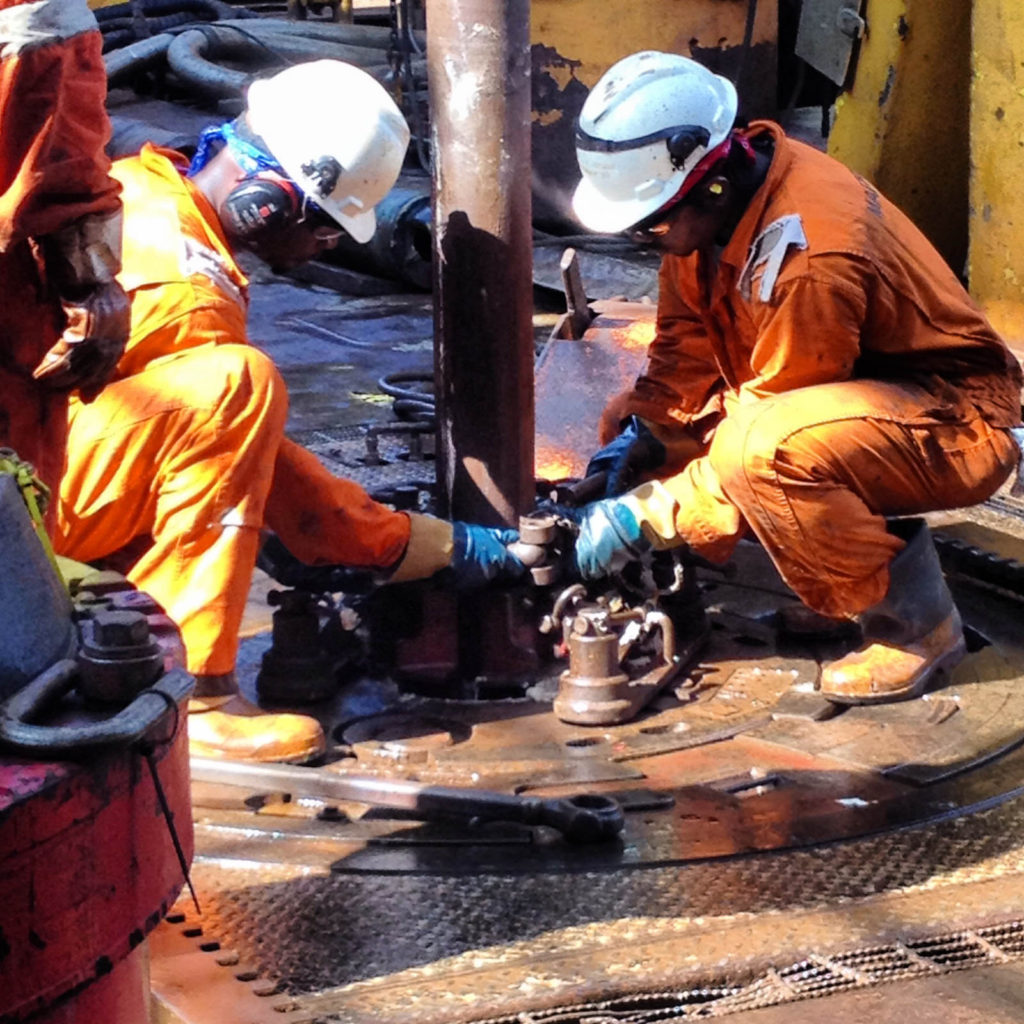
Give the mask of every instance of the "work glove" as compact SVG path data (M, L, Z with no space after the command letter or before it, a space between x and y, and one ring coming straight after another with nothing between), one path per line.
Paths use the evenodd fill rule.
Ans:
M519 540L518 532L511 529L490 528L462 522L453 522L453 550L450 565L458 587L467 589L480 587L499 579L516 579L525 573L526 567L507 547Z
M622 421L620 433L594 455L588 464L585 473L586 479L602 471L607 475L603 494L605 498L616 496L626 491L641 473L655 470L666 462L666 447L652 432L645 422L634 414Z
M577 570L584 579L595 579L621 572L630 562L640 558L653 549L666 549L683 543L675 526L678 503L660 482L653 481L641 485L621 497L606 498L586 506L577 513L579 532L574 547L574 560Z
M389 582L402 582L429 577L442 570L450 570L457 587L467 589L481 586L499 579L514 579L526 573L525 565L506 547L519 539L515 530L485 527L461 522L452 522L416 513L408 513L410 521L410 539L403 557L389 577Z
M35 368L32 377L51 390L79 390L84 401L91 401L111 377L124 350L130 328L130 300L114 278L120 267L121 237L121 216L119 212L113 215L85 217L43 240L48 277L58 292L65 317L65 327L61 337Z

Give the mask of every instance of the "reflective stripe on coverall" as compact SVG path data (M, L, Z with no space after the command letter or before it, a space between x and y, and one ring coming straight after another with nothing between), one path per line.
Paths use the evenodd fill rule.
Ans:
M44 482L56 489L63 464L67 395L43 389L31 378L32 371L64 330L60 300L48 290L37 241L85 216L118 210L118 185L108 174L110 163L104 152L110 129L105 109L106 77L101 52L101 36L85 0L0 0L0 311L0 445L13 447L22 458L33 463Z
M772 134L775 153L768 173L713 268L700 256L665 256L661 267L657 334L644 372L631 391L613 401L602 421L602 444L622 417L635 412L667 433L690 433L703 443L705 453L663 481L677 503L675 521L679 536L698 553L725 561L749 525L787 582L808 606L834 617L857 614L881 600L888 588L888 564L904 544L886 531L885 517L974 504L987 497L1009 476L1018 451L1006 428L1020 422L1021 369L931 244L906 217L866 182L830 157L786 137L774 123L754 122L748 135Z
M72 402L67 467L60 494L57 551L85 561L107 556L143 537L152 541L128 573L130 580L158 600L183 631L190 672L224 674L234 668L238 635L263 525L273 528L292 552L310 563L384 567L397 562L409 539L409 518L375 502L357 484L331 475L312 454L283 437L288 391L270 358L246 342L247 280L233 258L213 208L183 174L187 165L178 154L146 146L139 156L115 162L114 174L123 184L124 220L123 270L119 279L132 300L132 331L115 379L91 405Z

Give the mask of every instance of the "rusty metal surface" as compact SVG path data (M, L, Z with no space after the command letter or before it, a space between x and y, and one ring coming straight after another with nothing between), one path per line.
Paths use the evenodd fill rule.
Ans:
M552 339L543 353L536 370L536 439L535 470L538 478L554 481L583 475L589 458L597 448L597 417L608 398L632 385L643 367L648 347L654 336L655 307L649 304L604 302L593 304L597 315L581 340Z
M790 600L755 545L742 545L737 580L705 579L705 598L714 628L691 685L666 695L634 723L598 729L559 723L548 709L554 684L542 680L525 698L483 702L388 696L361 682L331 709L334 769L531 793L614 792L627 810L622 843L577 850L547 830L497 824L464 827L427 825L354 804L326 805L274 795L196 789L197 880L205 913L204 928L290 996L299 1020L438 1022L515 1019L522 1012L573 1022L606 1012L624 1020L691 1019L841 988L860 970L861 983L910 976L932 949L942 964L982 962L989 949L1016 950L989 927L1015 921L1024 891L1022 710L1017 696L1024 663L1019 634L1019 604L960 581L956 595L972 632L971 653L946 688L921 701L828 714L807 690L836 638L796 650L771 613Z
M512 527L533 502L533 354L531 254L529 1L520 0L433 0L427 26L434 194L435 388L438 413L438 483L442 507L454 518Z
M963 930L1016 920L1024 890L1020 798L982 813L935 826L771 857L738 857L722 862L614 873L582 871L570 876L485 872L463 863L464 870L430 878L406 872L382 877L329 873L298 856L276 863L214 858L207 838L202 838L195 872L204 908L204 931L232 949L270 981L279 981L309 1017L337 1013L340 1020L461 1021L650 992L726 989L736 992L772 965L785 969L811 955L835 958L833 984L844 982L843 958L866 946L908 945ZM475 856L449 839L451 863Z

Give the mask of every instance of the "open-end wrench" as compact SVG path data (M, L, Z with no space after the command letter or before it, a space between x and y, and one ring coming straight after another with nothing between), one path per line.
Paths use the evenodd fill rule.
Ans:
M246 787L263 791L286 792L302 796L408 810L423 820L504 821L547 826L558 830L571 843L589 843L613 839L623 830L624 812L616 800L603 794L582 794L565 798L525 797L469 788L426 785L418 782L343 775L326 769L225 761L192 757L191 774L194 781Z

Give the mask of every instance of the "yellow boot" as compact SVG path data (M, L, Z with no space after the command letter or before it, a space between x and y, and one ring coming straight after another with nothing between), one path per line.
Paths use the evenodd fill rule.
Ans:
M212 677L197 677L197 692L207 696L196 696L189 701L188 718L189 747L191 756L246 761L306 763L325 751L325 738L320 724L312 717L289 713L270 713L264 711L241 696L237 691L224 693L233 683L233 673L204 686Z
M966 654L962 623L946 584L926 524L921 520L905 520L892 524L892 530L907 539L907 544L890 565L890 587L883 601L859 616L866 643L862 648L824 667L820 687L822 695L833 702L845 704L873 704L919 697L938 674L952 669Z

